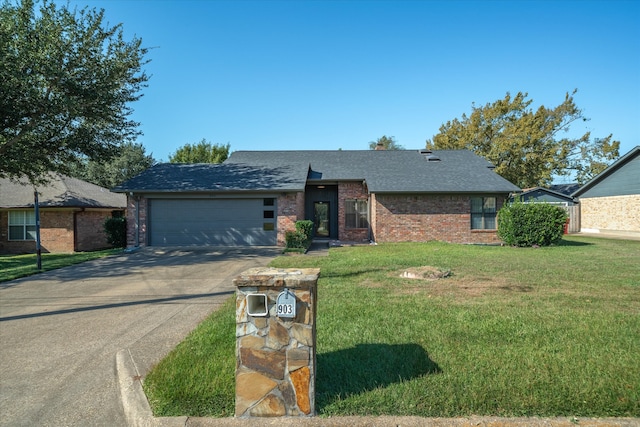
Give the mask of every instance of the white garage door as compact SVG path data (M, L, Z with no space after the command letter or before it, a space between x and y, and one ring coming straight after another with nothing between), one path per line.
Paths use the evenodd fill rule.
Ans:
M261 198L257 199L149 199L149 245L156 246L204 245L221 246L274 246L277 242L276 229L275 198Z

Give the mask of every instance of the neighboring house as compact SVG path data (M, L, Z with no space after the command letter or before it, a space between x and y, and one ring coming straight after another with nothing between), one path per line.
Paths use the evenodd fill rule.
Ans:
M285 245L285 231L294 230L296 220L313 220L315 237L345 241L399 242L436 240L461 243L499 243L496 231L496 213L511 193L520 189L495 173L490 163L469 151L457 150L431 152L426 150L362 151L236 151L222 164L158 164L112 190L128 195L128 244L132 246L199 245L258 246Z
M90 251L109 247L103 227L105 219L114 215L124 215L126 200L125 195L113 193L106 189L81 180L57 174L51 174L48 184L37 186L40 216L41 251L45 252L58 253L68 253L76 251ZM32 253L36 251L35 235L36 223L34 205L34 187L27 183L19 183L0 178L0 253Z
M519 200L526 203L547 203L561 207L567 211L569 221L566 227L566 232L580 232L580 208L578 202L570 194L578 188L579 184L558 184L553 185L549 188L539 187L524 189L522 193L518 195Z
M571 195L578 199L581 207L581 232L608 232L640 236L640 146L636 146Z
M534 203L532 202L547 203L560 206L573 206L577 204L575 200L570 196L557 191L555 191L549 188L539 187L534 187L536 188L524 189L522 193L518 195L519 199L523 202Z

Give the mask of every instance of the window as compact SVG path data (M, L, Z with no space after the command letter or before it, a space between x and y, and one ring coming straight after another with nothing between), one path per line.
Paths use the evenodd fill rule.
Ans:
M496 230L496 197L471 197L471 229L481 229Z
M35 240L36 236L36 232L35 211L9 211L9 240Z
M345 200L345 228L369 228L368 217L368 202L365 200Z
M268 220L275 220L275 198L263 198L263 219ZM275 231L275 223L271 221L265 221L263 224L263 231Z

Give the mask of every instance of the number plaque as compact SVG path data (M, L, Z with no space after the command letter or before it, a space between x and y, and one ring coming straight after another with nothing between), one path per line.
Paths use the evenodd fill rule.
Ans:
M296 315L296 300L295 295L288 289L286 289L280 293L277 298L276 309L277 309L276 313L278 317L285 318L294 318Z

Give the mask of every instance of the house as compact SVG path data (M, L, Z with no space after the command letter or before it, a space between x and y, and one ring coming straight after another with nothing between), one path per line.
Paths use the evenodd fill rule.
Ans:
M568 223L565 231L571 233L580 231L580 208L577 200L570 196L572 192L579 188L579 184L557 184L549 187L550 188L538 187L524 189L522 193L517 196L519 200L525 203L547 203L561 207L567 211L568 219Z
M40 215L41 252L68 253L76 251L90 251L109 247L103 228L105 219L114 215L124 215L126 200L125 195L113 193L106 189L81 180L58 174L51 174L48 184L37 186ZM0 254L32 253L36 252L35 232L34 187L25 182L15 182L8 179L0 179Z
M571 195L579 200L581 208L581 232L590 233L607 232L640 237L640 146L636 146Z
M538 187L523 189L522 193L518 195L520 201L527 203L539 202L542 203L547 203L560 206L573 206L577 204L577 201L571 196L559 191L552 189L556 186L549 187L551 188Z
M495 173L491 163L467 150L428 151L424 150L308 151L236 151L222 164L158 164L112 190L128 194L128 242L130 246L214 245L233 246L260 246L285 245L285 231L294 230L296 220L313 220L315 238L360 242L364 241L389 242L436 240L461 243L494 243L499 241L496 231L496 213L511 193L520 189Z

